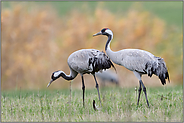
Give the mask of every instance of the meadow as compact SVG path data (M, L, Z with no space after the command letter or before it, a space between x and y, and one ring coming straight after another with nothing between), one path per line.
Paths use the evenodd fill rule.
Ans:
M102 103L102 107L98 106L100 105L97 94L97 90L95 88L86 90L85 99L85 108L83 108L82 99L82 90L76 89L71 88L71 99L70 96L70 89L56 90L44 90L30 91L26 90L14 91L1 91L1 118L2 122L66 122L70 121L73 122L91 122L97 122L101 121L112 122L110 121L119 122L183 122L183 86L168 87L170 86L165 86L161 87L153 88L148 87L147 90L148 95L148 99L150 103L150 108L147 107L146 101L143 92L141 95L140 103L138 107L136 106L137 98L137 91L135 91L135 88L128 88L110 87L100 88L101 99ZM97 105L100 109L97 111L94 110L92 104L93 100L95 100Z
M2 30L2 61L1 96L1 121L6 122L63 122L72 121L76 122L81 121L94 121L147 122L183 122L183 63L183 39L182 20L183 16L182 11L182 2L148 2L69 2L65 1L59 2L22 2L2 1L2 8L1 20ZM111 45L112 50L116 51L127 48L143 49L152 53L156 56L162 57L166 63L170 76L171 82L166 84L166 86L162 86L158 77L154 76L151 78L143 75L143 81L147 89L148 99L150 104L150 108L147 107L144 93L142 93L139 106L136 105L137 99L137 92L134 87L138 86L138 81L134 74L121 66L115 65L120 81L120 87L109 86L105 88L100 88L102 106L99 111L94 111L92 104L94 99L99 106L99 102L94 81L92 76L85 76L86 89L85 98L85 108L83 108L82 101L81 79L79 74L72 83L71 99L70 96L69 84L64 79L60 79L48 88L46 87L53 71L62 70L69 74L69 68L67 64L67 58L73 52L80 49L93 48L103 51L107 38L102 36L94 38L93 34L100 31L104 27L110 28L114 34L114 38Z

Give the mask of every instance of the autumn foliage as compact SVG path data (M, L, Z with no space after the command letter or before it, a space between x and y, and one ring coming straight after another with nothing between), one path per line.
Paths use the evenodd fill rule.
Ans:
M125 48L130 48L143 49L153 53L155 55L164 58L170 74L171 80L171 84L176 83L182 83L182 59L183 61L182 52L182 36L181 32L177 31L177 27L170 26L153 14L141 9L134 9L132 6L126 14L122 15L119 13L113 13L98 6L94 12L88 11L86 8L83 12L76 10L72 11L64 17L60 17L52 7L48 6L37 6L31 7L26 4L16 4L7 9L3 9L1 21L2 29L2 45L2 79L1 88L3 89L42 89L46 88L47 84L50 80L51 73L57 70L62 70L69 74L69 69L67 63L68 56L74 51L85 48L92 48L102 50L104 51L104 49L107 37L103 36L93 37L92 34L99 32L102 28L107 27L111 29L114 34L114 38L111 44L111 49L115 51ZM121 87L133 86L137 86L138 80L134 77L133 73L120 66L116 65L121 82ZM51 88L63 88L67 86L66 80L60 79L53 84ZM147 76L142 79L147 81L147 85L161 85L160 80L154 77L150 80ZM94 86L93 78L86 75L85 78L85 83L87 87ZM78 76L74 81L76 87L81 88L81 78Z

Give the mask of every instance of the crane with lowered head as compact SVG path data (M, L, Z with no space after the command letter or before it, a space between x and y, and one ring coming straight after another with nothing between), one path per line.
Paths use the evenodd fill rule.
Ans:
M95 76L95 72L97 72L104 69L108 69L112 67L111 66L115 69L114 65L113 64L110 59L105 53L95 49L83 49L73 52L68 58L68 65L70 69L70 74L68 75L66 75L63 71L59 70L52 73L51 77L51 81L48 83L47 87L49 87L51 83L60 77L62 77L66 80L72 80L80 73L82 80L83 99L83 107L84 105L84 99L85 87L84 83L83 74L92 74L95 80L96 84L96 86L98 93L100 104L101 105L100 95L99 91L99 87Z

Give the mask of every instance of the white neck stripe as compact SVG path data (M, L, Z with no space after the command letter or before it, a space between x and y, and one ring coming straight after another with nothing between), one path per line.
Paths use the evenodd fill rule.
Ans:
M111 35L112 35L113 38L113 34L111 30L107 29L106 31L105 29L105 32Z
M54 73L54 77L58 77L60 73L61 75L62 71L58 71Z

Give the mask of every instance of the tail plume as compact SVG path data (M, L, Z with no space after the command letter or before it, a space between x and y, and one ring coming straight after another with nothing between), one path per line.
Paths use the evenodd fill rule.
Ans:
M170 83L169 76L169 74L165 63L163 59L159 57L155 57L155 58L157 61L158 62L150 63L150 62L146 64L147 72L149 77L150 76L151 78L152 74L153 74L157 75L161 81L161 82L163 85L166 84L166 80L167 78Z
M111 65L115 70L116 72L116 68L115 67L108 56L102 51L99 55L99 56L94 57L89 59L89 65L92 64L93 68L93 72L98 72L98 71L103 69L107 69L111 68Z

